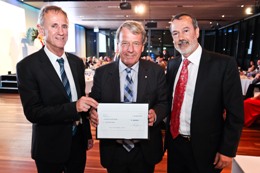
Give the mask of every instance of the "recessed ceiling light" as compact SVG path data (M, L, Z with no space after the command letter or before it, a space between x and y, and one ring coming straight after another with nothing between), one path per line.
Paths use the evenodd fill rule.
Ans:
M135 13L142 14L143 14L145 10L145 6L142 4L138 4L140 5L135 6Z
M251 7L247 7L249 8L246 8L245 13L249 15L254 13L253 12L253 11Z

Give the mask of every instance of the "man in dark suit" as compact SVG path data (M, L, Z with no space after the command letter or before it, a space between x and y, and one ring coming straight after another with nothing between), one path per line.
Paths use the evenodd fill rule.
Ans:
M68 21L67 14L60 7L54 6L46 6L41 11L39 17L39 23L37 26L40 33L44 36L45 46L37 52L28 56L17 64L18 87L25 115L28 120L32 123L32 145L31 154L36 163L37 169L39 173L60 173L64 171L66 173L83 173L86 161L86 150L88 146L88 141L91 137L90 127L86 112L91 107L97 107L97 102L91 98L85 96L85 89L84 66L83 61L77 56L64 52L64 47L68 38ZM63 59L64 63L64 67L62 68L57 61ZM64 87L63 81L65 81L66 87ZM63 74L59 71L64 69Z
M207 51L201 48L198 42L199 30L197 20L190 15L182 13L177 15L172 19L170 29L172 35L175 48L180 52L181 56L168 61L166 78L168 85L169 96L168 101L170 109L168 113L166 139L168 173L215 173L219 172L231 163L233 157L235 157L243 125L243 100L240 81L235 60L234 58ZM186 73L182 69L188 59L187 80L186 87L179 85L179 81L183 81L179 76L184 77ZM183 101L178 101L176 96L180 88L183 89ZM175 102L180 106L175 106ZM178 114L176 110L180 108ZM181 87L177 89L177 85Z
M96 71L94 78L94 84L90 96L92 97L100 103L118 103L125 102L124 95L124 84L126 80L127 68L131 69L130 75L133 83L132 92L132 102L143 103L148 103L149 105L148 117L149 133L149 140L129 140L135 145L130 151L124 148L122 140L110 139L100 139L100 151L101 163L103 167L107 168L109 173L154 173L154 168L156 163L160 162L163 156L163 145L160 124L166 115L167 107L167 90L164 70L158 65L152 62L140 59L146 40L146 33L144 28L141 23L134 21L126 21L118 28L116 36L120 58L116 61L98 68ZM98 123L98 115L95 109L91 109L90 118L91 124L96 127Z

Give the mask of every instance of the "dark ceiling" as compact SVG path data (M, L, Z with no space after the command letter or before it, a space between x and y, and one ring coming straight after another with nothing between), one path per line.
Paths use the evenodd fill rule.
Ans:
M258 6L258 1L254 0L151 0L147 1L135 0L122 0L92 1L88 0L82 1L71 1L27 0L23 0L23 2L37 8L41 8L45 5L57 5L63 8L69 15L70 22L84 26L87 28L92 28L97 27L101 29L116 29L124 20L134 20L141 21L145 25L149 22L157 22L157 27L152 29L169 29L169 22L172 16L178 13L183 12L191 13L193 15L198 19L200 28L203 29L209 30L213 28L225 26L247 17L249 16L245 14L245 9L248 7L254 7ZM135 6L141 3L145 5L145 13L141 15L134 12ZM122 2L129 2L132 8L129 10L124 10L120 9L119 4Z

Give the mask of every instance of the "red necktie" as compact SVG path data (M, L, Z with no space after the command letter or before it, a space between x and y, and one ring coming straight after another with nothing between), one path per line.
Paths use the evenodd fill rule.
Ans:
M179 132L180 117L180 113L182 105L187 82L188 78L188 68L187 68L190 62L189 60L185 58L183 61L183 64L178 81L176 85L174 95L172 108L171 117L171 121L170 130L173 138L175 138L178 136Z

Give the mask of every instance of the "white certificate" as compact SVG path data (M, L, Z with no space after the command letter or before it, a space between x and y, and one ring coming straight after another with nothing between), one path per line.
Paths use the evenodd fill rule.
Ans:
M97 127L97 138L100 139L148 139L148 103L143 103L139 104L135 103L100 103L98 106L99 125Z

